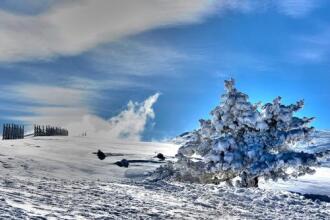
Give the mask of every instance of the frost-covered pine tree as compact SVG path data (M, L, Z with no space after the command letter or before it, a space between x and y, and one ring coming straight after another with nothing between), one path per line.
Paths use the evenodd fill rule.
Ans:
M311 167L318 165L317 154L293 151L295 144L302 142L308 141L313 128L308 125L314 118L299 118L292 115L302 108L305 102L299 100L296 104L286 105L281 104L281 96L274 99L272 103L268 103L264 105L258 104L253 105L248 100L248 96L235 88L233 79L225 81L226 92L221 98L221 104L211 111L211 120L200 120L200 129L183 134L184 141L177 154L177 162L168 165L171 169L171 174L180 180L193 182L212 183L226 182L232 184L234 179L236 185L244 187L257 187L259 178L271 179L275 181L279 179L287 180L290 176L299 176L308 173L314 173Z

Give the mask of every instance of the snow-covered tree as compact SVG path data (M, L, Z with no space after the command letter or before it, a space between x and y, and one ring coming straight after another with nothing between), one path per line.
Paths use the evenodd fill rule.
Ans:
M275 180L281 179L286 180L291 176L295 177L309 173L315 172L311 167L318 165L318 154L294 151L294 147L299 143L308 141L313 128L308 125L314 118L303 118L295 117L294 113L301 109L305 103L301 100L294 104L288 105L281 104L281 97L275 98L272 103L268 103L264 105L259 104L251 104L248 100L248 96L235 88L233 79L225 81L226 93L222 95L220 105L211 111L211 120L200 120L200 128L191 132L186 133L180 138L184 140L177 154L177 162L167 165L167 174L170 167L171 173L177 180L207 183L218 183L224 181L232 185L234 180L236 185L244 187L254 187L258 186L258 181L260 177ZM160 170L166 170L162 167Z

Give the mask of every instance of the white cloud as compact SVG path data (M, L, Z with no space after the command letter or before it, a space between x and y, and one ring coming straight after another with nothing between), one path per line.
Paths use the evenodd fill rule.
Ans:
M12 117L11 119L22 121L26 123L30 126L33 124L47 125L67 127L67 125L73 122L81 122L84 116L88 115L92 115L89 109L84 107L66 107L50 106L52 107L46 106L30 106L25 108L26 112L31 112L34 114L30 116L26 113L25 116L20 116Z
M327 53L324 49L313 49L308 48L301 50L302 49L295 51L291 52L292 59L294 62L305 63L307 62L312 63L317 63L325 61L325 60L327 56L328 58Z
M327 27L322 27L319 31L311 35L298 36L294 36L295 41L298 43L294 49L293 50L289 52L290 59L295 62L302 63L318 63L327 62L330 52L330 44L328 39L330 38L330 28L326 26Z
M95 49L88 53L88 60L93 68L100 72L106 73L110 71L120 73L120 75L132 75L139 76L154 75L160 72L164 74L174 76L181 64L189 60L189 61L198 60L197 56L192 54L188 55L179 51L180 50L164 45L155 45L148 43L135 41L129 40L131 41L126 40L109 45L108 46Z
M148 119L154 119L155 115L153 110L153 106L157 101L160 94L157 93L151 96L142 103L139 103L130 101L128 104L127 109L123 111L118 115L110 119L109 122L111 128L109 132L113 134L117 137L122 137L131 139L135 140L139 140L144 129L146 125Z
M58 126L63 126L66 122L80 120L83 115L92 114L92 110L87 107L88 100L94 96L94 93L72 88L67 88L56 86L39 85L31 84L16 84L18 85L7 86L2 88L1 99L10 101L14 100L19 103L24 103L19 105L15 108L25 112L20 116L11 117L11 119L23 121L29 124L50 124Z
M289 16L293 18L300 18L308 15L315 9L321 6L323 0L264 0L260 1L252 0L222 0L220 9L227 9L234 10L247 13L254 12L266 12L270 10L275 10L284 15Z
M274 5L280 12L293 17L301 17L306 15L319 5L319 0L280 0L276 1L270 0L259 2L248 0L136 0L74 0L66 1L62 0L60 1L48 1L48 6L43 8L42 12L35 15L30 15L16 13L0 9L0 61L17 61L35 59L48 59L60 55L75 55L91 49L101 44L116 41L123 38L152 29L172 25L199 22L208 14L215 11L232 10L237 10L243 12L252 12L264 8L272 8ZM33 1L37 8L41 5Z
M4 61L27 60L25 59L38 58L43 59L58 55L74 55L90 49L100 44L112 41L151 29L163 26L191 22L198 22L211 9L213 5L212 1L206 0L177 0L173 1L159 0L138 0L134 1L126 0L73 0L71 1L60 1L41 14L34 16L21 15L10 13L6 11L0 11L0 60Z
M1 0L1 4L0 7L2 8L10 11L16 13L31 14L29 15L40 13L51 6L55 1L66 1L64 0L42 0L44 1L36 0L23 0L25 1L19 0Z
M83 90L50 86L44 86L28 84L29 85L17 85L4 89L10 93L2 94L9 99L13 99L26 102L24 109L26 116L11 117L11 119L23 121L29 124L38 124L60 126L68 128L71 135L79 135L85 132L90 136L107 137L107 138L132 140L136 141L140 140L148 120L154 119L155 115L153 106L157 101L160 94L158 92L141 103L137 102L129 101L126 109L122 111L117 115L108 119L104 119L94 114L88 103L91 94Z
M32 102L32 103L44 105L72 106L82 106L85 102L87 98L91 94L79 89L65 88L57 86L36 85L32 84L19 84L13 86L7 87L5 96L9 97L10 95L15 100Z
M159 96L159 92L148 98L143 102L141 103L129 101L127 108L118 114L118 115L106 120L94 115L84 115L81 121L65 124L73 134L80 134L86 131L88 136L92 136L103 137L114 139L122 139L134 141L138 141L140 140L148 120L154 119L155 115L153 108L153 106L156 102Z
M292 17L296 17L297 18L302 17L308 14L320 5L320 0L277 0L275 1L280 12L281 12Z
M95 79L91 78L74 76L68 77L64 83L64 85L69 86L72 88L89 92L104 90L118 90L122 89L141 88L151 88L151 85L128 78L116 78L110 77L113 75L111 74L107 75L102 75L101 79Z

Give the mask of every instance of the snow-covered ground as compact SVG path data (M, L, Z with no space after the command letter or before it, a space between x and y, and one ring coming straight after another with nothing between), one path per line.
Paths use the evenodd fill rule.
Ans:
M120 168L112 163L124 158L129 159L151 159L159 152L165 154L169 159L177 152L177 146L169 144L140 142L136 143L116 142L105 139L95 139L87 137L42 137L34 138L30 137L22 140L12 140L0 141L0 219L172 219L289 219L330 219L330 203L317 200L310 200L288 191L299 192L305 194L318 194L330 196L330 169L326 162L323 167L318 169L315 175L304 177L284 183L262 183L262 189L240 189L223 186L193 184L170 182L151 182L144 179L147 173L155 169L159 164L149 163L133 164L128 168ZM330 133L320 133L314 141L314 150L330 148ZM124 156L114 156L101 161L93 154L99 149L107 152L124 154Z
M270 183L266 183L261 185L262 188L271 189L283 190L305 194L309 194L322 195L328 196L330 201L330 158L322 163L322 167L316 169L316 173L312 175L306 175L299 178L284 182L285 181L279 181L276 183L272 182ZM303 150L306 151L306 146L309 152L310 151L320 152L330 148L330 132L316 132L312 141L307 145L309 146L303 145L297 146L299 150Z

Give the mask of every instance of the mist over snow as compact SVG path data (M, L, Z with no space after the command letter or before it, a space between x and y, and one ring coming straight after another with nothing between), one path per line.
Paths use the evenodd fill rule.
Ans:
M157 101L160 94L156 93L148 98L142 102L137 102L129 101L126 109L121 112L117 115L106 120L94 115L86 115L82 116L82 120L66 124L66 126L72 134L80 134L86 131L88 136L105 137L115 139L122 139L134 141L139 141L143 132L148 121L155 118L155 114L153 108L153 106Z

